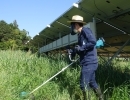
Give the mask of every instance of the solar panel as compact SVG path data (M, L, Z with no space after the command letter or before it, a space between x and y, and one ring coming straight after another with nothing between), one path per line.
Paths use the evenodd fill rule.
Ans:
M50 27L47 27L41 31L39 36L35 36L32 42L36 42L42 41L46 39L53 38L47 41L50 43L59 38L60 37L62 37L70 33L69 23L66 22L69 20L71 20L72 16L77 14L83 16L85 22L92 22L93 20L93 16L95 16L96 20L96 28L97 38L101 37L105 37L104 38L106 42L104 49L99 49L98 52L116 52L130 37L130 27L129 29L130 23L130 10L129 6L130 2L129 0L89 0L81 0L81 1L77 7L72 6L71 8L64 13L53 22L50 25ZM130 43L128 43L126 47L123 50L123 52L129 52L130 50ZM42 40L41 40L38 38L40 40L35 39L35 37L42 37L44 39ZM44 46L43 44L42 46Z

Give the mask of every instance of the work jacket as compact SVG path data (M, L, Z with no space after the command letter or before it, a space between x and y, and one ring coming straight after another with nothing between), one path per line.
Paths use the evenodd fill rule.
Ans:
M98 62L97 57L97 51L95 45L96 45L96 41L95 37L90 28L83 27L81 31L82 32L78 34L78 44L80 48L79 51L79 53L78 53L80 57L80 64L83 65L89 64L92 63L97 63Z

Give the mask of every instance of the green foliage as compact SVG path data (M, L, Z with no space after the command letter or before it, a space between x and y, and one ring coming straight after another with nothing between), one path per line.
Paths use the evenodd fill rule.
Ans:
M64 60L60 60L58 56L57 59L51 59L42 55L45 57L40 57L38 58L36 54L31 54L30 52L24 53L26 52L16 51L12 51L8 50L6 51L0 51L0 100L23 100L19 96L21 92L26 91L24 92L29 92L31 91L55 74L61 70L61 69L67 65L67 62ZM80 66L77 65L79 64L74 64L74 65L70 67L42 87L38 90L34 92L34 94L36 98L36 100L82 100L82 94L80 89L79 86ZM106 99L104 100L129 100L130 96L130 81L129 79L130 75L130 71L129 64L126 66L121 65L121 62L118 62L118 63L111 66L104 66L100 63L99 62L99 67L97 72L96 75L97 80L103 92ZM95 96L93 92L89 92L91 93L91 100L96 100ZM28 100L26 99L28 98L24 99L24 100Z
M0 49L3 50L12 49L14 50L19 49L23 50L25 47L28 48L30 48L28 47L32 45L26 45L27 41L29 41L31 38L28 33L25 29L21 30L18 28L18 25L16 20L12 23L9 24L2 20L0 22Z

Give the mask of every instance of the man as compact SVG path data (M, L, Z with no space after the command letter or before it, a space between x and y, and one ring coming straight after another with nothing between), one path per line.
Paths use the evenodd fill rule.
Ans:
M89 28L88 28L82 26L87 23L83 22L83 17L78 15L74 15L76 16L73 16L71 21L67 21L71 24L71 33L72 35L77 34L78 34L78 44L79 45L75 46L75 50L77 54L78 53L80 57L81 72L80 81L80 87L83 93L84 99L85 100L87 100L86 95L86 87L88 90L90 86L94 91L99 99L100 100L104 100L100 89L96 82L95 77L95 71L96 71L98 66L97 53L95 46L96 44L96 40L92 32ZM73 52L74 54L74 51Z

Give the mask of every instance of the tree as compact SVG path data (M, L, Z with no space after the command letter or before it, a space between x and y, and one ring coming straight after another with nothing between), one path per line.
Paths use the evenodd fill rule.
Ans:
M13 26L17 28L18 28L18 25L16 20L13 21Z
M28 48L26 44L27 41L31 40L31 37L29 36L29 32L25 30L26 29L20 30L18 27L18 25L16 20L12 21L14 22L9 24L7 23L3 20L0 20L0 49L4 50L9 49L19 49L23 50L23 48Z

